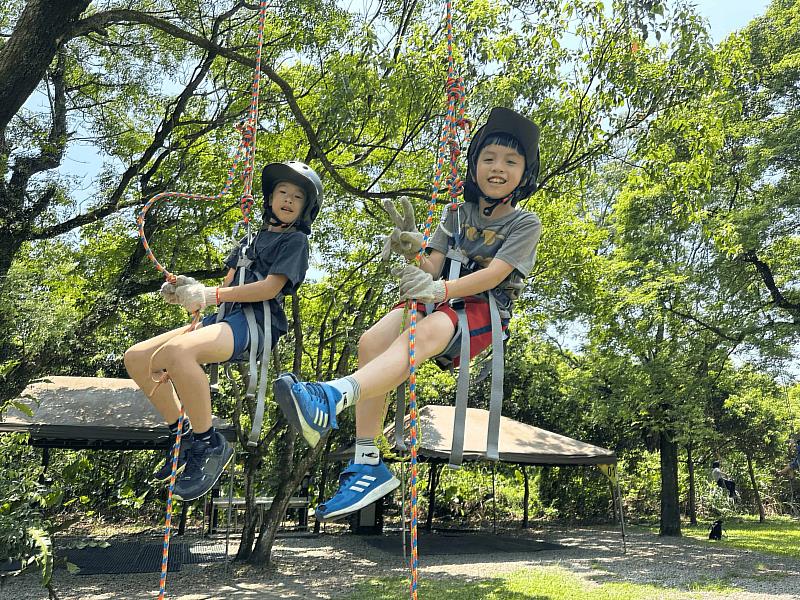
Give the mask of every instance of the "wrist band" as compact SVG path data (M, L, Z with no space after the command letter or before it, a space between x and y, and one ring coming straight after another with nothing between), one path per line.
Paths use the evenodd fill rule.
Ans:
M217 287L215 289L215 294L216 304L219 305L220 303L220 296L219 298L220 289L221 288Z
M443 302L447 300L449 296L449 291L447 285L447 280L443 280L444 285L445 295L442 301L444 301Z

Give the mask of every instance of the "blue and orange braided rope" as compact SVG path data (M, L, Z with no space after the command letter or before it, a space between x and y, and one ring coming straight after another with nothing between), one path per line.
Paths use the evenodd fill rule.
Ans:
M456 73L453 51L453 25L451 0L446 1L446 19L448 66L447 86L448 104L445 122L440 136L436 167L432 187L432 192L425 223L422 246L415 260L419 265L429 241L435 208L443 186L447 191L452 203L463 192L463 183L458 176L458 159L461 154L458 129L465 131L464 144L468 144L471 124L465 117L465 91L463 81ZM418 423L416 389L416 358L415 354L417 311L417 300L410 300L407 305L410 315L409 340L409 402L411 467L410 471L411 561L410 598L414 600L418 599L418 536L417 487L418 465L417 455L418 433ZM447 178L443 180L445 161L449 161L449 170Z
M157 270L163 273L166 280L175 283L176 276L159 263L151 249L144 231L145 218L148 211L155 203L167 198L171 198L210 201L220 200L229 193L240 164L244 165L240 177L243 182L243 188L239 203L245 224L249 227L252 209L254 202L252 186L255 167L255 154L262 52L267 4L266 0L260 0L256 62L251 88L251 100L247 115L237 127L241 135L241 141L234 154L223 189L217 195L208 195L177 192L166 192L158 194L145 203L137 216L138 233L146 254ZM167 501L160 584L159 600L165 599L173 503L173 494L177 471L184 418L184 408L181 404L176 441L173 447L172 466ZM199 310L194 315L193 323L186 331L192 330L199 319ZM159 385L168 379L169 375L165 374L155 382Z
M161 571L159 591L159 599L164 599L166 592L166 579L168 567L169 547L171 530L172 510L172 499L177 472L178 460L182 438L185 415L183 405L181 407L178 423L178 429L175 442L172 449L172 469L169 482L167 504L167 509L164 534Z

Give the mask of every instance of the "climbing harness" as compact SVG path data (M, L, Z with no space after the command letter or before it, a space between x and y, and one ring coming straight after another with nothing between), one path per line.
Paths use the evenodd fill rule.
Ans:
M142 208L137 217L138 232L147 256L158 270L163 273L168 282L175 283L176 276L159 263L151 250L144 231L145 216L150 208L157 202L163 199L170 198L212 201L219 200L228 194L233 184L234 178L242 163L243 167L240 177L243 182L243 190L240 199L240 207L247 232L248 241L252 240L250 231L251 221L250 216L254 202L252 192L257 127L258 123L258 101L260 85L261 57L263 45L267 4L265 0L260 0L259 7L258 34L255 67L251 89L251 100L246 117L237 127L241 135L241 141L235 152L223 189L217 195L207 195L176 192L163 192L151 198ZM159 599L165 599L172 511L172 502L184 416L184 407L181 405L176 442L173 448L172 469L168 491ZM257 441L263 417L263 406L259 406L256 411L262 418L252 423ZM199 320L199 311L195 311L193 322L186 331L192 331ZM266 380L265 370L268 360L262 353L262 374ZM164 373L156 382L158 386L168 380L168 374ZM254 355L252 349L257 344L251 330L251 360ZM266 316L270 313L265 313L265 338L270 332ZM265 353L272 346L265 340ZM251 432L250 444L254 436ZM153 356L161 349L155 351Z
M454 419L452 447L448 467L459 468L463 459L467 407L470 384L470 331L467 317L465 301L459 298L450 301L450 305L458 316L458 328L447 348L435 358L440 367L453 369L455 355L459 357L459 369L456 392L456 407ZM508 304L509 298L503 291L491 290L487 293L490 314L491 334L491 357L488 369L483 368L474 383L481 380L491 372L490 399L486 454L487 459L494 461L499 460L499 435L503 396L504 360L504 346L505 336L502 317L509 318L508 312L501 316L498 299L504 307ZM480 268L465 256L461 247L463 236L460 220L460 205L453 205L451 209L455 214L456 226L449 236L446 257L448 264L448 280L452 281L462 276L462 270L469 274Z

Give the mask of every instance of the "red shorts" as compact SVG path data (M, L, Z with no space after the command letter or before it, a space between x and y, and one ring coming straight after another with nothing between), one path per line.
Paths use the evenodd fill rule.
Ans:
M492 340L491 321L489 305L487 301L478 297L471 296L465 299L465 308L470 334L470 360L491 345ZM458 315L448 302L436 304L433 312L441 312L448 316L458 332ZM460 361L459 350L457 347L452 358L454 366L458 366ZM424 302L417 302L418 313L423 315L427 314ZM504 332L508 326L508 319L501 319L501 327ZM393 309L404 308L406 303L404 301L395 305Z

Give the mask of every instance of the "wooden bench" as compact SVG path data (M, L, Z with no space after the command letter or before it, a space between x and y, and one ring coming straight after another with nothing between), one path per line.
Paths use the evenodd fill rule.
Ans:
M246 509L245 499L241 497L234 497L229 501L228 496L212 497L208 533L215 533L217 529L216 524L220 513L225 516L230 505L232 517L232 526L235 530L238 520L237 513ZM308 508L310 503L308 497L296 496L290 498L286 511L297 510L297 525L304 528L308 522ZM260 496L255 498L255 505L259 521L263 519L267 510L272 506L274 498Z

